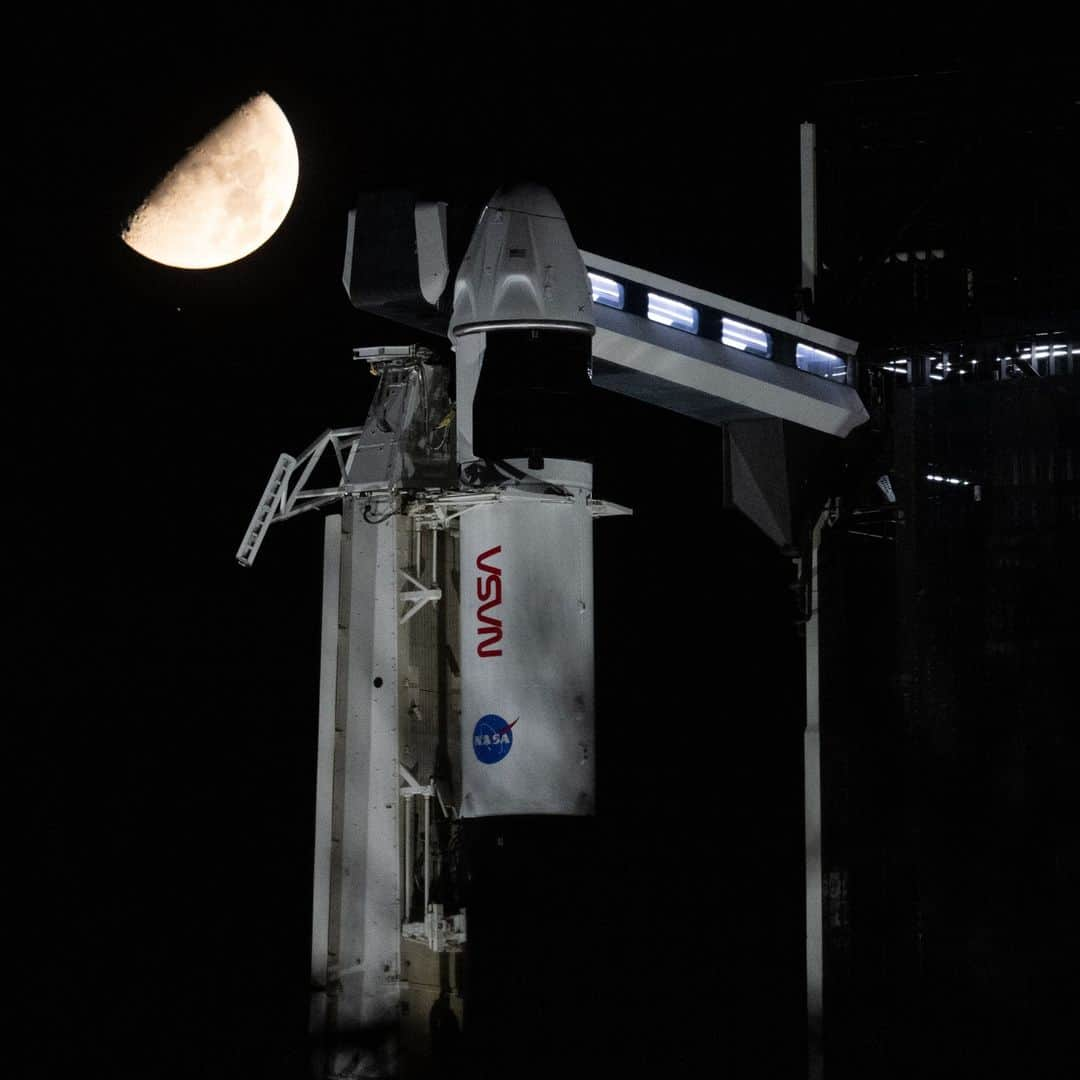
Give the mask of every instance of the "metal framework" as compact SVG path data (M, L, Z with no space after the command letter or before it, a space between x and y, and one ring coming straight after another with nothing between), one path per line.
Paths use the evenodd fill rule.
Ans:
M327 430L296 458L284 452L280 455L249 525L246 535L236 554L237 561L246 566L252 565L271 524L289 519L333 502L349 494L359 494L376 489L374 484L351 484L346 480L360 446L364 426ZM328 450L332 451L339 469L339 484L330 488L308 488L307 483Z
M415 518L418 528L444 530L463 514L476 507L502 501L539 501L559 504L573 502L574 496L556 491L538 493L490 484L473 492L431 491L400 493L373 482L351 483L348 479L364 428L354 427L327 431L297 457L284 453L280 455L236 555L237 561L246 567L253 564L270 526L342 499L366 497L384 513L404 513ZM306 484L328 450L332 450L338 464L340 479L336 487L307 488ZM403 622L433 598L430 588L401 572L416 591L402 593L402 598L414 605ZM590 498L587 503L593 518L631 514L631 510L618 504Z
M858 342L590 252L581 251L587 269L625 291L626 305L593 301L596 332L593 340L594 384L714 424L756 417L775 417L842 437L869 418L856 390L847 384ZM666 321L662 312L649 316L640 306L645 295L694 312L702 321L701 328ZM806 356L829 357L842 381L810 372ZM749 335L759 343L750 348L745 340L730 339L722 328L727 318L737 320L740 338ZM637 295L638 311L631 310L633 294Z
M400 797L407 802L418 797L424 799L423 820L424 867L424 920L420 923L403 921L402 937L422 943L434 952L454 951L463 947L466 939L465 912L445 918L442 904L433 904L430 900L432 873L431 844L431 800L436 799L445 818L453 820L457 815L456 809L447 804L433 779L423 786L403 763L399 767L403 783L400 789ZM411 815L406 815L404 843L405 854L404 911L406 920L412 905L412 872L414 840Z

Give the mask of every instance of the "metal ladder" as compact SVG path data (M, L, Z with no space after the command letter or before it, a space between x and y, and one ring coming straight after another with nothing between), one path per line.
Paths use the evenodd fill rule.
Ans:
M279 500L284 486L296 463L296 459L288 454L282 452L275 466L251 521L245 537L236 554L237 561L244 566L251 566L273 518L275 506Z

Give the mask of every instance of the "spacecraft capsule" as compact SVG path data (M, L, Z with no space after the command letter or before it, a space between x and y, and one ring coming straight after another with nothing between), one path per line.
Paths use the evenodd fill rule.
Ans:
M591 290L582 259L558 203L547 189L534 184L521 184L499 190L485 208L474 231L456 278L449 333L452 340L465 335L500 329L559 329L592 334L595 328L592 312Z

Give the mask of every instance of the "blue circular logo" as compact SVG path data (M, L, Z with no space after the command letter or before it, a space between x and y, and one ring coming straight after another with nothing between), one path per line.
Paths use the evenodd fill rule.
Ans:
M473 748L477 759L483 764L494 764L504 759L509 753L513 744L512 728L517 723L516 719L509 723L497 714L487 714L478 721L474 729L473 738Z

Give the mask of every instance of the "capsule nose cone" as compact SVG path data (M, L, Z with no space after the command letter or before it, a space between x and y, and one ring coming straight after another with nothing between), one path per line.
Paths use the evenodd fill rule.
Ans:
M505 185L491 198L479 220L457 274L449 333L453 339L465 334L516 328L564 330L593 334L595 327L592 315L591 290L582 259L559 204L545 187L531 183Z
M528 182L511 184L499 189L488 203L489 208L565 220L565 216L555 198L547 188L537 184Z

